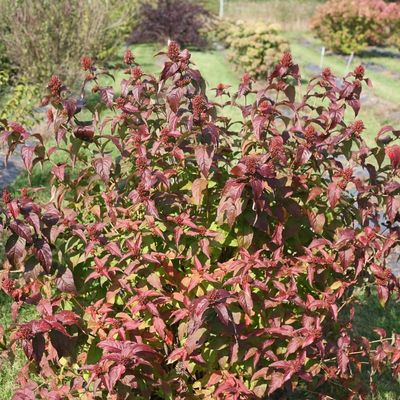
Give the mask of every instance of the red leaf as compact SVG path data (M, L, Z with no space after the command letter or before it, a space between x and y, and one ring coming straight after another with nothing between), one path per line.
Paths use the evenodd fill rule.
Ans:
M391 223L394 223L395 219L400 207L400 198L392 196L388 196L386 202L386 213Z
M117 243L113 242L109 242L105 247L105 249L111 253L113 255L122 259L123 255Z
M167 62L164 64L164 68L161 74L160 80L165 80L172 76L179 70L179 66L178 63Z
M361 107L361 103L359 99L354 99L356 100L348 100L347 102L352 108L355 114L355 116L357 116L359 112Z
M316 214L309 210L308 209L307 213L311 227L316 233L320 234L324 231L323 230L325 223L325 215L323 214Z
M354 229L350 228L347 228L340 230L338 234L338 238L335 243L335 247L338 248L342 246L343 244L347 244L349 242L353 241L355 237L355 233Z
M8 240L5 247L6 253L7 258L11 265L16 266L21 260L24 254L26 242L27 241L23 238L15 235L12 235Z
M197 163L202 173L206 178L208 177L208 173L212 164L214 154L214 150L213 147L207 146L199 146L195 148L195 155Z
M20 237L24 238L28 243L32 243L32 238L31 229L21 221L17 220L15 220L10 223L10 228L14 233Z
M34 213L30 213L26 218L26 220L34 229L36 233L39 233L40 231L40 221L38 215Z
M268 387L268 395L269 395L275 391L283 386L284 382L284 376L282 373L278 372L274 372L272 375L270 383Z
M296 91L295 93L295 87L291 85L288 85L284 91L284 92L288 98L291 103L293 103L295 100Z
M23 126L16 122L9 122L8 125L11 130L15 133L17 133L19 134L25 139L29 137L29 133Z
M309 195L307 201L308 202L309 202L315 199L323 192L322 188L318 187L314 187L310 190Z
M298 146L295 157L295 161L296 165L302 165L306 163L310 158L312 154L309 149L308 149L304 146Z
M212 386L216 384L220 381L222 377L221 373L212 373L207 383L207 387Z
M71 325L75 325L78 323L79 319L78 315L72 311L64 310L56 314L55 317L58 321L64 325L70 326Z
M124 111L128 113L135 113L139 111L138 108L134 106L130 103L126 103L123 108Z
M201 205L203 191L207 188L208 183L206 179L202 178L197 178L199 179L194 180L192 184L192 194L193 204L197 205Z
M129 89L130 81L125 79L122 79L121 82L121 94L122 96L126 96L128 95Z
M61 216L57 209L55 207L51 206L52 207L49 207L45 214L42 217L42 222L46 225L50 227L56 225L60 219Z
M51 269L52 263L52 253L49 244L42 239L37 239L34 243L35 250L36 256L39 262L47 273L49 273Z
M60 291L67 293L76 293L76 288L72 271L68 268L66 268L66 270L58 277L56 281L57 287Z
M94 166L97 173L103 181L107 182L108 181L110 177L110 173L112 162L112 158L109 156L104 156L104 157L96 159L94 162Z
M221 303L216 305L215 306L215 310L217 314L219 319L226 325L228 326L230 321L228 310L225 304ZM251 302L251 297L250 300Z
M381 136L388 132L393 132L398 133L392 126L388 125L387 125L383 127L382 127L378 133L376 137L376 139L378 142L381 138Z
M262 131L264 127L265 122L267 121L267 117L266 116L258 115L257 116L253 118L252 122L254 131L254 133L257 139L260 140Z
M187 352L188 355L192 354L195 350L199 348L204 340L205 340L204 336L206 333L206 331L203 327L202 329L198 329L195 331L190 335L188 337L185 343L185 348Z
M372 330L380 336L380 338L384 338L388 335L387 334L385 330L386 329L381 328L377 327L379 328L375 328Z
M165 338L165 334L166 326L164 322L161 318L157 317L156 316L153 320L153 324L154 328L156 331L160 336L160 337L164 339Z
M119 342L115 340L104 340L97 344L98 347L107 351L108 352L119 352L122 350L123 346L122 342Z
M100 95L102 100L106 105L108 107L112 107L113 104L114 92L113 88L111 86L107 86L109 87L100 88Z
M302 345L304 341L305 340L301 337L294 337L289 343L288 345L286 354L288 355L296 352Z
M178 348L173 351L172 351L168 357L168 359L170 362L174 362L180 360L185 359L187 355L187 352L185 348Z
M74 131L74 133L75 137L84 141L88 142L92 142L94 135L94 127L92 126L78 126Z
M383 307L384 307L387 302L389 298L389 290L387 286L383 286L379 285L377 288L377 292L380 305Z
M181 88L177 88L179 89L176 89L167 94L167 99L168 103L170 106L172 111L175 113L177 112L184 92L183 91Z
M36 146L22 146L21 150L21 154L25 167L30 174L32 169L33 156Z
M230 364L233 364L237 362L238 360L239 345L237 341L235 341L235 342L231 344L230 349Z
M389 146L385 148L385 152L386 154L389 158L391 162L392 168L396 169L399 167L400 163L400 146L398 145L392 145L394 146Z
M330 206L333 208L336 206L341 196L342 190L338 185L336 182L331 182L328 186L328 198Z
M46 343L44 339L43 335L39 334L40 335L35 335L35 336L32 340L32 345L33 353L35 357L35 361L39 364L43 356L44 352L46 348Z
M16 390L13 396L12 400L36 400L37 398L35 393L33 389L31 388L26 388L28 387L24 388L21 388Z
M346 353L341 349L339 349L338 352L338 366L341 373L341 374L345 374L347 371L349 363L349 359Z
M118 364L110 369L109 373L107 374L105 378L105 382L107 387L107 389L110 393L112 392L115 385L120 379L125 372L126 370L125 366L121 364Z
M33 334L49 332L52 328L51 324L48 322L44 320L33 320L31 325Z
M69 100L65 100L63 104L64 108L64 112L65 110L67 113L68 119L71 119L74 115L77 109L77 104L76 100L70 99Z
M60 181L64 181L65 171L65 164L61 164L63 165L59 165L52 167L52 172Z

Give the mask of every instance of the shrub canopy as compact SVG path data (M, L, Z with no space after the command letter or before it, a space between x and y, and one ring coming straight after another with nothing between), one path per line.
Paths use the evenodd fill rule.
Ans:
M270 73L278 62L282 54L289 49L289 44L285 37L280 34L278 25L270 26L260 22L250 24L243 21L225 21L217 22L215 37L223 42L228 49L227 53L229 61L233 63L239 70L247 72L253 79L265 79L268 73Z
M115 96L114 89L101 83L104 71L95 68L90 58L81 59L86 76L80 98L71 97L57 75L50 80L48 122L54 131L56 146L47 146L40 137L15 122L2 122L1 141L7 143L11 153L18 145L28 172L44 163L52 165L51 198L45 203L36 200L37 188L27 187L15 199L5 190L1 208L1 226L8 238L6 249L7 260L1 273L1 287L15 301L12 310L15 321L23 304L36 304L37 318L14 326L10 341L4 336L0 343L12 352L20 344L27 358L14 399L196 399L200 398L243 399L284 398L292 393L296 398L341 398L364 399L371 390L361 376L369 373L372 389L377 374L388 367L397 376L400 364L400 335L371 327L372 340L355 335L352 325L358 291L375 288L382 307L398 296L399 284L386 264L387 256L400 241L398 229L400 146L390 143L399 133L385 126L377 136L378 147L368 148L363 138L364 123L350 116L359 112L362 86L369 83L361 66L340 81L327 69L301 88L299 70L286 52L261 88L255 90L249 75L244 75L237 91L230 93L223 82L210 92L190 60L190 53L171 42L160 78L146 74L135 62L130 50L123 57L128 67ZM224 109L238 110L235 122L224 116ZM42 378L36 379L29 373L34 369Z
M370 45L378 45L391 44L398 45L398 36L400 29L400 6L397 4L389 4L382 0L330 0L318 7L312 21L312 28L318 37L322 39L326 46L332 50L347 54L360 52Z
M0 40L5 46L5 52L13 67L17 68L19 75L28 78L31 83L43 85L53 73L57 73L70 84L76 83L76 78L79 74L79 57L83 54L88 54L100 58L109 57L120 45L121 35L126 34L127 24L131 26L134 21L134 12L137 2L133 0L122 5L118 0L93 0L89 1L71 0L0 0Z
M201 48L207 45L207 37L206 33L211 21L211 14L202 5L195 2L184 0L158 0L155 2L149 2L145 1L141 3L138 14L140 22L134 29L127 43L159 42L164 45L170 40L177 41L180 45Z

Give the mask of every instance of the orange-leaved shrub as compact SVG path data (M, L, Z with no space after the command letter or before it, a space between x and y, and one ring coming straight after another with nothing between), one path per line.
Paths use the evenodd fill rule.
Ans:
M400 5L393 3L387 3L383 0L330 0L319 6L312 20L312 28L316 34L324 43L329 48L335 51L346 54L355 53L365 50L367 46L375 45L396 44L396 37L398 37L400 20Z
M45 145L41 137L15 122L2 121L0 140L20 153L28 172L45 164L52 166L51 196L46 203L37 199L37 187L25 187L17 197L3 191L0 219L6 240L6 260L1 275L1 287L13 300L14 325L10 338L3 336L0 344L9 355L20 345L26 354L26 364L20 374L14 400L55 399L223 399L341 398L365 399L382 371L389 369L397 377L400 366L400 335L371 326L371 338L359 337L352 328L358 291L375 289L382 306L390 307L399 294L399 282L387 265L387 257L399 243L400 146L392 142L400 133L387 125L377 135L377 148L368 148L363 138L364 124L352 115L359 113L362 85L370 83L361 65L340 81L327 68L300 90L299 68L286 52L262 86L254 90L251 78L245 73L237 90L231 91L222 83L210 91L191 61L190 53L171 41L160 77L149 75L138 66L130 49L125 53L126 75L115 88L102 84L104 73L86 56L81 63L86 75L80 96L74 98L56 75L48 84L49 100L56 111L48 111L48 124L54 132L56 146ZM18 312L25 303L35 305L38 313L31 321L19 322ZM237 121L225 117L224 110L237 109Z
M250 75L253 79L264 79L270 71L271 72L283 53L289 50L289 44L286 38L282 36L278 25L270 25L260 22L250 24L244 21L237 21L226 19L217 19L214 23L214 27L209 33L209 41L221 44L227 48L227 59L240 71L244 71Z

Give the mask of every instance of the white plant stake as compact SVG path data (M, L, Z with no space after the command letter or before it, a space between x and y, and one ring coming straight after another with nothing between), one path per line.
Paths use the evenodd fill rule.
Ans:
M352 52L349 57L346 67L345 75L346 74L347 74L350 68L350 66L353 60L354 56L354 52Z
M321 49L320 65L320 69L322 70L324 62L325 51L325 47L323 46Z
M223 18L224 14L224 0L220 0L219 15L220 18Z

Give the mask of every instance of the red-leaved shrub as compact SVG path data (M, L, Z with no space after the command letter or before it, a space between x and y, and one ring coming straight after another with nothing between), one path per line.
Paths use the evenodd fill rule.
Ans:
M382 0L330 0L318 7L312 21L312 28L320 39L332 50L347 54L363 50L370 45L383 45L387 43L391 44L396 43L396 37L398 36L400 21L400 6L397 4L389 4Z
M138 12L139 20L139 24L133 31L127 43L159 42L164 45L169 40L177 41L180 45L201 48L207 46L207 41L206 32L211 22L211 14L197 2L185 0L157 0L154 2L143 1Z
M398 243L400 145L388 143L400 133L384 126L377 138L378 147L369 149L363 139L364 123L360 120L351 121L351 114L359 111L362 86L369 83L361 66L339 82L327 68L299 91L299 70L287 52L261 89L253 90L251 79L245 74L236 92L229 94L224 83L215 87L216 101L212 101L199 71L192 66L189 53L171 42L160 78L148 75L134 63L134 54L126 53L127 75L120 83L118 98L111 87L101 85L102 72L85 58L86 77L80 99L72 97L56 76L49 84L50 101L57 111L47 113L58 145L46 148L41 138L14 122L3 122L1 137L11 151L19 148L28 171L40 164L52 164L51 198L45 205L35 200L35 188L25 188L16 199L4 191L1 212L2 227L9 236L6 247L7 261L1 276L1 288L13 298L13 318L18 321L18 311L24 303L37 305L37 318L17 324L8 343L5 336L0 342L10 350L21 344L27 358L14 399L283 399L294 393L295 398L365 399L376 379L374 375L389 367L398 376L400 364L400 335L371 327L372 340L355 335L352 325L358 291L375 287L382 306L398 297L399 283L386 264L387 256ZM230 121L220 110L236 108L238 121ZM69 162L55 163L57 153L66 154ZM370 374L370 380L361 379L362 374Z

